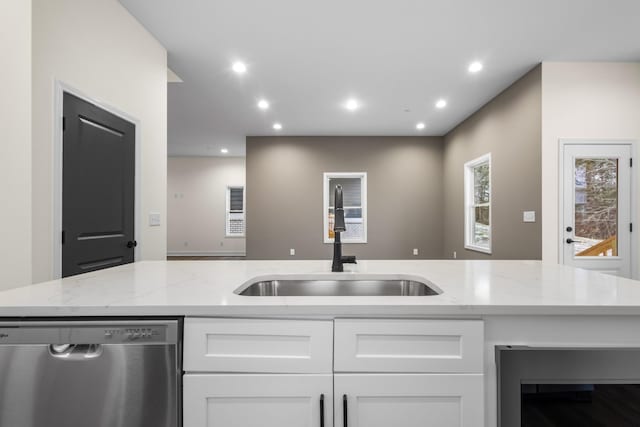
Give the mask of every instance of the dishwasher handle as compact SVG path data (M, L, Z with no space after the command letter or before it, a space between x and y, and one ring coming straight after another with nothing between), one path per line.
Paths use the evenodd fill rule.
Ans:
M99 358L103 352L103 346L99 344L52 344L48 346L50 356L55 358L65 360L85 360Z

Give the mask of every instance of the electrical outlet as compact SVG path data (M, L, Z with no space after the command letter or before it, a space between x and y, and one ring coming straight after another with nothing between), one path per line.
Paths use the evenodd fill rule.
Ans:
M453 251L453 259L456 259L457 257L457 252L455 251Z
M185 247L188 247L189 244L188 241L185 241L184 244Z
M414 248L413 251L413 255L416 256L420 253L419 252L418 248Z
M290 250L290 256L295 256L295 250L296 249L292 248Z

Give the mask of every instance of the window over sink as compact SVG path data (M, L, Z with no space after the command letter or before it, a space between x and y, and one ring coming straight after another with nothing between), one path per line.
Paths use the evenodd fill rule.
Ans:
M335 214L334 203L334 199L335 189L337 185L342 185L343 191L343 203L344 207L346 231L341 234L342 243L367 243L367 172L333 172L331 173L324 173L323 181L324 185L323 224L323 231L324 243L333 243L334 239L334 230L333 232Z

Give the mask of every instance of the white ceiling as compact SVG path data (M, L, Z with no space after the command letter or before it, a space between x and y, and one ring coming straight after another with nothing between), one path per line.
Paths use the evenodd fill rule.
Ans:
M640 61L640 0L272 0L119 0L169 51L168 65L185 82L169 84L169 155L219 155L222 147L229 148L229 155L244 156L246 135L443 135L541 61ZM361 110L350 114L340 105L351 95L363 102ZM248 72L241 77L230 71L232 61L240 59L248 63ZM472 76L466 70L472 60L482 60L485 70ZM255 104L261 96L271 101L270 111L260 111ZM448 100L447 108L438 111L433 104L440 97ZM283 123L283 131L275 132L271 126L276 121ZM428 126L419 132L414 125L423 120Z

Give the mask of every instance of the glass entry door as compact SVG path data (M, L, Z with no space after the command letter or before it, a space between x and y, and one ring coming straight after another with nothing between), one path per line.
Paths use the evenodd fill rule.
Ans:
M631 277L631 175L630 171L631 145L565 144L563 156L563 229L561 234L564 263L578 267L596 270L625 277Z

